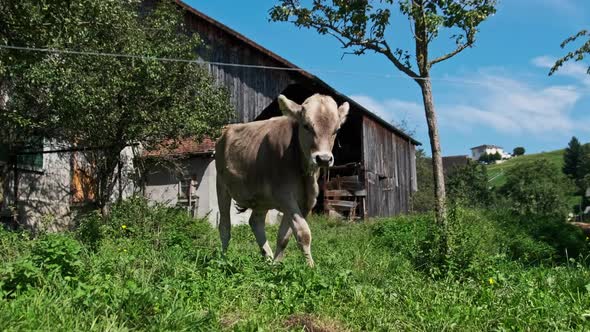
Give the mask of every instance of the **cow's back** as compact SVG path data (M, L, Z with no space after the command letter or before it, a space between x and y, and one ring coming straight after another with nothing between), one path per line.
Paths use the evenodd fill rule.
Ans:
M301 185L302 165L297 134L297 123L290 118L282 116L267 120L241 124L230 125L218 141L216 147L216 164L218 175L218 181L222 181L239 205L250 208L279 208L277 199L288 194L298 195L301 191Z

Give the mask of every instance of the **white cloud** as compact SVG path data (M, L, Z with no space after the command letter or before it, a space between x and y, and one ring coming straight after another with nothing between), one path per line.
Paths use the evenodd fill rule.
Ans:
M495 73L480 72L469 77L455 79L466 83L461 85L450 85L446 87L450 94L456 94L456 98L450 98L447 94L444 101L437 104L439 124L460 131L476 131L486 127L502 133L518 135L529 135L533 137L541 137L547 134L551 135L568 134L575 130L579 130L588 125L588 121L581 121L572 117L572 110L584 94L579 85L553 85L541 87L514 77L505 72ZM422 103L392 99L379 100L365 95L356 95L352 98L386 120L394 120L398 122L405 120L412 126L425 127ZM546 67L551 61L547 58L534 59L535 64Z
M400 100L398 99L392 98L384 100L378 100L367 95L357 94L359 95L351 95L350 97L373 113L385 120L397 124L405 122L408 128L399 128L412 131L418 127L420 127L424 121L424 109L422 105L414 102Z
M590 76L587 71L590 66L583 62L568 61L553 75L568 77L572 78L578 81L588 87L590 87ZM557 58L545 55L532 58L532 64L539 68L548 69L552 68L557 60Z

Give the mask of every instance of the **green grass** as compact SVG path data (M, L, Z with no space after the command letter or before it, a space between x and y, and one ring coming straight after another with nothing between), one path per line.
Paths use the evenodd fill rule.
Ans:
M557 169L561 171L564 163L563 159L564 149L540 153L521 156L508 160L500 164L495 164L487 165L488 178L490 179L489 184L494 187L499 188L505 183L505 179L504 175L507 170L518 165L525 163L544 159L555 165ZM581 203L582 196L576 193L576 189L572 189L572 192L567 197L567 202L568 206L575 210L574 207Z
M313 217L310 222L313 235L312 248L317 267L308 269L295 243L289 243L285 263L274 265L262 260L249 227L234 227L229 254L223 259L216 250L219 246L217 233L202 221L194 221L175 211L148 208L142 203L133 202L115 210L109 222L90 217L76 233L29 238L28 234L0 232L0 330L13 331L28 330L57 331L204 330L264 331L301 330L305 326L326 331L394 331L564 330L590 330L590 269L582 258L558 260L562 248L551 246L556 237L542 243L544 234L525 231L515 224L509 229L500 228L502 217L467 211L460 214L462 227L452 229L456 237L453 265L449 273L434 274L423 255L432 219L428 216L403 217L352 224ZM273 244L277 226L266 229ZM564 237L579 239L579 233L570 229Z
M507 169L516 166L520 164L538 160L545 159L556 166L560 171L563 166L563 157L564 149L534 154L519 156L506 161L500 164L487 165L488 177L491 179L490 184L496 187L499 187L504 184L505 180L503 175Z

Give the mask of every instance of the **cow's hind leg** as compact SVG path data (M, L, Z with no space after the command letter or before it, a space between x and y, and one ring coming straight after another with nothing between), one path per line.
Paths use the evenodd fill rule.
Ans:
M249 221L250 226L255 236L257 242L261 250L261 252L264 257L272 259L273 255L272 251L270 247L266 238L265 229L265 219L267 211L263 210L261 211L257 210L253 210L251 215Z
M291 216L284 214L282 217L278 232L276 249L274 259L276 262L280 262L284 256L284 251L289 241L289 239L292 233L291 226Z
M230 216L231 200L231 196L229 192L223 183L221 183L219 177L217 179L216 185L218 201L219 211L220 216L218 228L219 230L222 247L222 254L226 252L230 241L231 235L231 220Z

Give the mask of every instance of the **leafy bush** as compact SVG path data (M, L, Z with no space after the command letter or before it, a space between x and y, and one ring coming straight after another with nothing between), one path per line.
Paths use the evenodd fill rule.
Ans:
M525 154L525 148L523 147L517 147L513 149L513 155L516 156L521 156Z
M501 248L498 244L501 234L495 222L487 218L477 210L467 210L455 204L449 213L448 256L443 256L437 251L440 246L439 228L435 223L432 216L425 215L418 218L398 219L394 221L378 224L374 230L374 234L380 238L381 243L407 256L417 269L427 272L431 276L438 277L448 275L463 277L478 273L492 260L501 253Z
M106 221L107 226L102 230L103 236L111 238L124 238L149 241L158 246L180 246L187 249L191 247L194 241L207 235L213 231L208 223L199 221L189 217L184 210L169 208L159 205L150 206L150 203L144 197L133 197L114 206L112 211ZM92 218L86 222L93 222Z
M87 246L90 250L95 251L97 250L103 238L103 234L101 230L102 219L98 211L94 211L84 216L78 221L78 225L76 231L76 236L78 240Z
M509 255L514 259L519 259L529 264L566 262L570 258L579 258L590 254L590 246L585 236L579 228L564 221L551 216L537 217L533 220L526 216L522 216L514 217L506 216L502 221L502 226L505 232L505 236L503 241L507 246Z
M485 153L482 155L480 157L478 161L482 163L491 163L502 159L502 157L499 152L497 152L493 154L489 154Z
M568 179L563 176L556 167L547 160L541 159L541 160L518 164L508 169L505 174L506 182L500 189L499 193L507 199L509 209L517 214L522 215L541 216L546 215L565 216L568 209L566 197L569 189L568 183Z
M42 277L42 272L30 259L22 258L15 261L4 264L0 267L0 300L5 297L14 297L19 293L39 284Z
M48 273L56 273L65 277L71 277L76 275L82 264L80 257L81 247L79 243L71 237L66 234L48 234L36 242L32 250L32 261L40 268Z
M488 184L488 177L486 168L482 165L479 165L475 163L469 163L469 164L459 167L454 168L448 175L445 183L449 198L452 201L459 202L471 207L481 207L490 206L492 203L492 193Z

